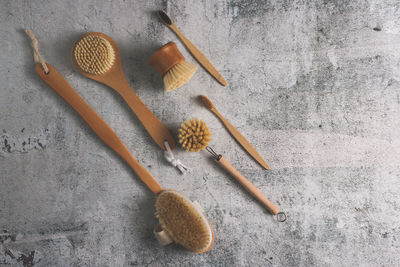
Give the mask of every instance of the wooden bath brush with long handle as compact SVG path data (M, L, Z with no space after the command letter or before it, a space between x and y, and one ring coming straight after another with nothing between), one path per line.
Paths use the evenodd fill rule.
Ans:
M60 95L84 120L97 135L129 165L132 169L153 193L157 195L156 204L156 215L160 224L155 231L156 236L160 243L167 244L173 241L177 242L191 251L198 253L202 253L211 249L214 241L214 236L213 231L202 209L196 202L192 202L188 197L174 190L164 190L156 180L151 175L130 153L126 147L111 128L78 94L56 70L54 67L46 63L49 71L47 75L43 70L42 65L37 64L36 69L38 76Z
M27 35L31 38L34 52L34 60L36 64L36 71L39 77L63 98L84 120L101 139L125 161L153 193L157 195L156 204L156 215L160 224L156 229L155 233L158 240L164 245L174 241L180 244L190 250L197 253L202 253L211 249L214 241L214 236L213 231L203 211L199 205L192 201L184 195L174 190L164 190L159 184L143 166L138 163L112 129L107 124L79 95L57 71L54 67L49 64L45 63L38 50L38 43L32 31L26 30Z
M227 159L221 155L216 153L208 144L211 139L211 135L210 130L205 122L196 118L188 120L181 124L181 128L178 130L179 134L179 142L186 151L197 152L206 149L218 163L222 167L228 172L257 200L274 215L277 215L277 219L282 222L286 220L286 216L284 212L280 212L278 207L266 198L260 190L231 165Z
M200 95L200 98L204 105L206 107L216 115L221 121L225 126L226 128L235 139L253 158L255 160L263 167L267 170L269 170L269 166L268 165L263 158L251 144L239 131L222 116L214 105L209 98L203 95Z
M127 103L156 143L160 146L161 149L166 150L164 143L167 140L172 150L175 146L174 139L168 130L161 122L147 107L132 90L127 82L123 73L119 50L113 39L103 33L95 32L90 32L80 37L76 42L73 48L72 56L74 64L80 73L89 78L102 83L112 88L118 92Z

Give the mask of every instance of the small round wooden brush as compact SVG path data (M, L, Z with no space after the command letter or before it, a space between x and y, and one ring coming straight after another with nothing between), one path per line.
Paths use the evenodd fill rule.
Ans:
M185 59L178 49L174 42L170 42L165 45L159 49L151 56L149 60L149 64L163 77L164 85L164 89L167 91L172 91L178 88L183 85L193 76L197 69L197 66L185 61Z
M197 152L203 150L207 147L208 143L211 139L211 134L209 129L205 122L197 119L192 119L188 120L181 124L181 128L179 130L179 142L186 151Z

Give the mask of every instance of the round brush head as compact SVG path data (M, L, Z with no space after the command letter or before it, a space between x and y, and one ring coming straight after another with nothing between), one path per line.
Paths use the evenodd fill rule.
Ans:
M196 119L191 119L186 121L182 124L180 129L178 130L179 134L179 142L186 151L197 152L205 149L211 139L211 134L207 125L204 121Z
M211 249L214 241L214 235L211 227L201 208L196 205L188 198L177 191L169 190L164 190L158 196L156 202L156 215L159 220L161 226L173 240L190 250L197 253L202 253Z
M153 53L149 60L149 64L163 77L164 83L164 89L167 91L172 91L178 88L184 84L193 76L197 69L197 66L192 64L185 61L185 59L178 49L174 42L169 42Z
M115 59L115 52L110 42L104 38L100 36L94 35L89 34L78 40L73 49L73 54L76 64L85 72L90 74L95 75L103 74L110 70L114 63Z
M186 83L193 76L197 69L197 66L188 62L184 61L185 62L179 63L174 66L165 74L163 78L164 84L164 89L167 91L172 91L180 87Z

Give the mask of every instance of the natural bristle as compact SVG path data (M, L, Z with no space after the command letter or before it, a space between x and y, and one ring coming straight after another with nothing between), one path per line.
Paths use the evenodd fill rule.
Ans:
M158 10L158 14L160 18L165 24L170 25L172 24L172 20L169 17L165 12L160 10L159 12Z
M115 60L115 52L112 46L109 41L102 37L94 35L88 35L79 40L75 45L73 53L76 62L81 69L86 72L94 75L103 74L108 71L112 67Z
M183 85L193 76L197 69L197 66L188 62L184 61L180 63L179 63L174 66L165 74L163 78L164 82L164 87L166 91L172 91L178 88Z
M179 130L179 142L186 151L197 152L205 149L211 139L211 134L209 129L206 123L201 120L195 119L191 119L186 121L182 124Z
M209 109L215 108L214 107L214 106L210 99L203 95L200 95L200 97L204 105Z
M194 204L186 197L175 191L164 191L157 197L156 204L156 215L163 229L168 232L168 233L174 241L182 245L193 252L204 252L211 248L213 241L213 235L212 230L206 218L200 210L194 206Z

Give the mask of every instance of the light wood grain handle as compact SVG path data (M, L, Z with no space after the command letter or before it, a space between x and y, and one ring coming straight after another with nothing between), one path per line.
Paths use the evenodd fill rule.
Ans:
M257 151L254 147L237 129L231 124L214 108L213 107L212 111L222 122L231 134L236 140L253 158L263 167L268 170L270 169L268 165L263 158Z
M40 64L37 64L36 69L37 73L41 79L45 82L65 100L83 119L98 136L112 149L120 156L123 158L139 177L148 187L153 192L157 194L162 191L162 187L158 183L144 167L137 162L116 134L111 128L78 94L61 75L56 70L54 67L47 63L50 73L46 75L43 70Z
M200 50L191 42L190 42L176 26L175 24L171 24L173 25L168 25L182 41L189 51L206 70L223 86L227 86L228 83L226 81L222 76L212 64Z
M166 127L149 109L141 100L132 90L126 82L120 86L125 89L119 91L121 95L139 120L153 139L158 145L158 146L164 150L166 150L164 143L167 140L172 150L175 146L175 140Z
M276 206L264 196L260 190L258 189L248 180L232 166L226 158L222 157L218 160L218 163L234 177L241 185L259 201L273 214L275 215L279 213L279 208Z

